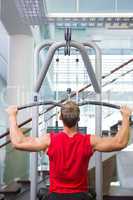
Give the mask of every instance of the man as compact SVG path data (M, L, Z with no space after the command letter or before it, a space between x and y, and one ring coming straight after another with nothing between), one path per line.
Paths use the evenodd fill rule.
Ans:
M72 101L67 101L61 109L60 119L62 120L64 127L63 131L58 133L54 133L44 134L43 136L36 138L29 136L25 136L22 131L18 128L16 116L17 116L17 106L12 106L7 109L9 115L10 131L10 136L13 147L20 150L31 151L41 151L47 152L50 162L50 191L49 200L70 200L74 199L81 200L87 200L88 182L87 174L89 161L92 155L95 151L108 152L120 150L125 147L128 143L129 135L129 118L131 114L131 110L125 106L121 107L122 120L122 124L120 129L117 134L113 137L101 137L94 135L82 134L77 131L77 124L80 119L80 112L79 108L76 103Z

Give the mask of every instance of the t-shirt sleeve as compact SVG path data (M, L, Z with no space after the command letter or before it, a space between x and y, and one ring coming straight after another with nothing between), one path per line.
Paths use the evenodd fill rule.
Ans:
M92 156L94 152L90 139L91 139L91 135L89 134L88 134L84 137L86 137L87 151L87 153L91 156Z

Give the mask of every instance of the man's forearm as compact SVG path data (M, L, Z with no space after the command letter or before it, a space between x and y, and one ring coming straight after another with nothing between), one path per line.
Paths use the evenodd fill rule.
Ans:
M124 143L126 147L127 143L128 145L129 135L129 117L125 117L124 115L122 122L122 124L119 131L118 130L118 134L116 136L118 140L120 143Z
M10 131L10 138L13 145L16 146L16 144L21 143L23 140L25 136L23 134L18 127L17 123L16 116L12 115L9 117Z

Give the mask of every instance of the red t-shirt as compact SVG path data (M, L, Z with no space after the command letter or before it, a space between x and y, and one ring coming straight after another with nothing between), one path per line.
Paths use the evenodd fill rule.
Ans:
M49 147L47 153L49 157L50 165L50 192L65 193L69 193L84 192L88 191L88 165L90 158L93 154L92 147L90 143L90 135L88 135L80 133L76 133L73 137L69 137L66 133L62 132L58 132L60 133L52 133L50 134L51 140L50 146Z

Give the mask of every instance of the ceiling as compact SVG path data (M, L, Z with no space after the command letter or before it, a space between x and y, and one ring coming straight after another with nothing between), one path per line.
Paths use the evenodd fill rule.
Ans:
M37 25L40 27L47 25L46 24L51 25L50 28L54 25L55 33L60 35L64 29L64 27L71 27L73 31L75 38L81 31L82 36L84 30L84 38L94 40L100 40L100 41L104 38L105 40L113 38L122 38L122 40L132 39L133 19L133 4L131 4L131 0L102 0L102 4L99 4L99 0L54 0L54 6L53 4L53 0L1 0L1 19L9 34L31 34L30 27L28 26L33 26ZM55 40L57 35L54 35ZM104 36L102 35L104 30Z
M109 29L133 29L133 6L130 0L125 0L121 1L117 0L102 0L102 4L99 4L99 0L54 0L54 6L53 4L53 0L12 0L15 4L19 14L23 21L28 24L33 25L43 25L47 23L55 23L55 25L59 27L68 26L74 28L97 28L95 27L101 28L105 27Z
M1 9L0 18L5 28L10 35L17 34L24 34L31 35L31 31L29 25L28 25L24 22L20 16L20 13L19 13L17 8L16 7L14 0L1 0Z
M80 41L87 41L91 40L96 42L102 50L102 54L121 54L121 52L124 54L132 54L133 50L133 36L132 32L133 26L133 4L131 4L131 0L102 0L102 4L99 4L99 0L54 0L54 5L52 0L1 0L1 19L6 29L10 35L15 34L31 34L31 26L34 27L38 26L43 40L45 38L46 32L49 28L49 39L56 40L64 40L64 27L72 27L72 39ZM48 28L46 30L46 24Z
M30 26L36 27L36 25L40 27L41 34L43 37L45 30L46 23L49 27L50 37L54 40L59 40L64 39L64 27L72 27L72 38L79 41L92 40L98 42L98 45L103 49L121 49L125 49L129 54L129 49L133 50L133 36L132 32L133 26L133 4L131 4L131 0L102 0L102 4L99 4L99 0L54 0L54 6L53 4L53 0L1 0L1 19L6 29L10 35L15 34L31 34Z

